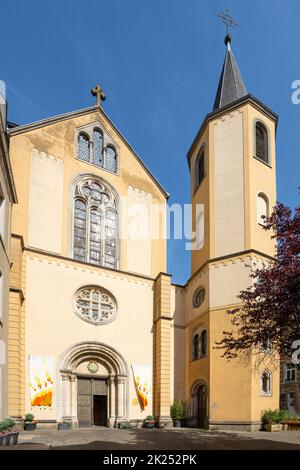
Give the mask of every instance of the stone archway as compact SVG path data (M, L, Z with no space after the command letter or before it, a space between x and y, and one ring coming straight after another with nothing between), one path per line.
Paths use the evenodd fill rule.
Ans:
M61 418L71 421L76 425L78 424L77 413L77 367L83 362L87 360L94 360L98 361L104 366L107 371L108 401L107 426L112 427L117 426L118 423L128 418L128 368L124 359L120 353L113 348L103 343L97 342L82 342L69 347L63 354L61 358L59 371L61 380L60 385L60 400Z

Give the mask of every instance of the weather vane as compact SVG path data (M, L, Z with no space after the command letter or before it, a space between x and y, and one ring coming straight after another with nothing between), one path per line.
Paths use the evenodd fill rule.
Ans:
M239 24L238 23L234 21L233 16L230 15L230 11L229 9L225 9L225 11L216 15L217 16L220 18L221 18L222 22L226 25L227 35L229 34L229 28L233 28L239 26Z

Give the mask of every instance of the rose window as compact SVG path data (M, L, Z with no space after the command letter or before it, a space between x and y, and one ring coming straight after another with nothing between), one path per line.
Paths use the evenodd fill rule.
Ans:
M98 324L104 324L108 323L112 321L116 315L116 303L113 297L105 290L99 287L86 287L77 292L75 299L76 313L83 319L91 323Z

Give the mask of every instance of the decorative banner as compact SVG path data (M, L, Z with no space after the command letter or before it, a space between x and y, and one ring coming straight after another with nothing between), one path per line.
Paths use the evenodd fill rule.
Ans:
M132 365L132 367L137 395L142 411L148 405L149 399L151 395L152 389L152 366Z
M53 383L54 365L54 357L33 356L29 356L29 372L30 382L29 382L31 406L52 406Z

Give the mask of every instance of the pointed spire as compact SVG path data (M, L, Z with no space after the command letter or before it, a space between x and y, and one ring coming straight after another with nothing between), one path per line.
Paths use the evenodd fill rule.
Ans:
M230 46L231 40L231 36L228 32L225 38L226 52L223 66L215 99L213 109L214 110L218 109L239 99L247 94L247 91L245 86L240 72L236 61Z

